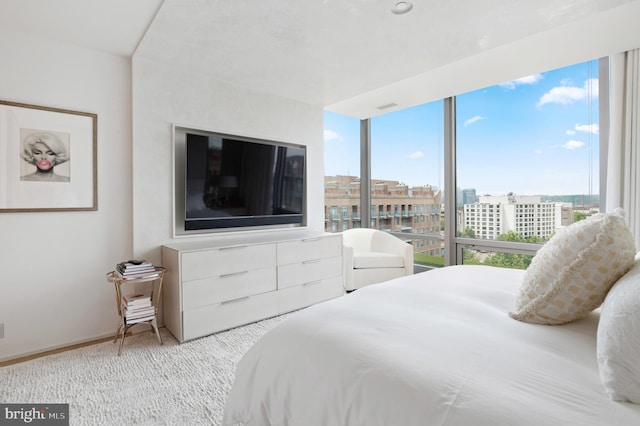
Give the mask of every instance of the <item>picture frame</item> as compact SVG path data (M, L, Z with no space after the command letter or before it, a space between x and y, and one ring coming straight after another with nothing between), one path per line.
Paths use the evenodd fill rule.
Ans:
M97 211L97 114L0 100L0 213L25 212L74 211Z

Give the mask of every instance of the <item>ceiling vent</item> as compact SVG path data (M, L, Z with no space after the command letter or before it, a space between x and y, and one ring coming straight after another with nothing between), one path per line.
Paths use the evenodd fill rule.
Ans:
M377 107L378 108L376 109L383 110L397 106L399 105L395 103L387 103L389 104L382 105Z

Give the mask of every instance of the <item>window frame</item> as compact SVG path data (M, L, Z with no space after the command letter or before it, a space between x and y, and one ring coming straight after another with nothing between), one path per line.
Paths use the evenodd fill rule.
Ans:
M458 214L457 210L456 161L456 97L452 96L444 99L444 121L443 125L444 135L444 186L441 190L444 196L444 236L399 232L389 232L400 239L410 237L415 243L418 239L423 246L427 240L444 241L443 257L445 266L462 264L464 249L482 250L527 255L534 255L544 245L539 243L530 243L457 237ZM598 58L598 75L599 85L598 108L600 132L598 136L599 156L599 211L606 211L606 188L609 117L609 85L610 77L608 57ZM371 118L360 119L360 206L370 206L370 209L360 208L361 224L373 224L375 220L387 215L372 214L371 193ZM417 215L420 206L414 206L412 214Z

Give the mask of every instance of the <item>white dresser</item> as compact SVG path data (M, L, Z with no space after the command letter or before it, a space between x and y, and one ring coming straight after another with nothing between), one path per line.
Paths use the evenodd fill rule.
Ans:
M200 337L302 308L316 303L343 295L342 235L336 234L302 231L283 231L259 233L166 245L162 247L162 265L167 268L164 279L163 302L163 312L164 324L180 342Z

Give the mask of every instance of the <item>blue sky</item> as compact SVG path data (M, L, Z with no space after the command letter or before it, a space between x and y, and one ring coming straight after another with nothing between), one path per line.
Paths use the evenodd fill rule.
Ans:
M478 194L498 195L513 192L524 195L543 194L581 194L598 193L598 89L597 60L530 76L502 84L459 95L457 99L457 183L459 188L475 188ZM413 186L429 184L441 188L443 184L443 101L438 101L372 118L372 178L398 180ZM325 116L325 175L359 175L359 120L326 111Z

